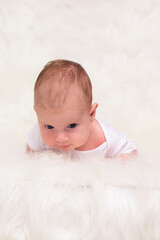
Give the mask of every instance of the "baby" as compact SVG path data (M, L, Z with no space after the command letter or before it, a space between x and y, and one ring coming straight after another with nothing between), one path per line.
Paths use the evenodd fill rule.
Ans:
M40 73L36 81L34 89L34 109L37 115L38 123L27 133L27 152L50 150L62 152L69 152L72 157L78 158L93 155L99 155L108 158L119 157L127 159L136 155L137 152L136 147L130 139L125 135L106 123L95 117L98 104L96 103L92 103L92 86L88 75L81 65L75 62L66 60L56 60L48 63Z

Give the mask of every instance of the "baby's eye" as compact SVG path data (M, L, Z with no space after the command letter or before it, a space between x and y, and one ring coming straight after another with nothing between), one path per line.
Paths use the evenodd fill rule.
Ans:
M70 124L66 127L69 128L73 128L77 127L78 124L74 123Z
M46 125L44 126L48 129L53 129L54 127L50 125Z

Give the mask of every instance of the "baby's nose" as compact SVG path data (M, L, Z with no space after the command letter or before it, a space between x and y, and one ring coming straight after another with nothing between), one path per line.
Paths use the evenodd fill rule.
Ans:
M66 133L64 132L59 132L61 133L57 133L56 137L56 141L60 143L64 142L68 140L68 137Z

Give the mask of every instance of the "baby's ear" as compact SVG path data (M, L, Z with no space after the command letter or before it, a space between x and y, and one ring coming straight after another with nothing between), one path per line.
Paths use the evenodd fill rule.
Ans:
M95 102L91 107L90 109L90 113L91 121L95 118L96 110L98 106L97 102L96 104Z

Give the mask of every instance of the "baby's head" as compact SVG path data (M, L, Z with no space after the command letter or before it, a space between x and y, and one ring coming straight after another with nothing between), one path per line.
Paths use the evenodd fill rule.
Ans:
M91 82L88 75L81 65L75 62L70 61L66 60L56 60L48 63L40 73L36 81L34 89L34 108L36 112L40 128L42 138L45 144L50 147L61 149L67 151L80 148L86 143L89 137L90 132L90 124L94 118L97 104L92 104L92 87Z
M55 110L53 111L58 111L63 108L67 102L67 100L75 94L79 97L83 98L89 108L92 103L92 87L91 82L88 75L81 65L75 62L70 61L66 60L56 60L52 61L45 65L44 69L40 73L35 84L34 91L34 102L35 106L39 105L45 108L49 108Z

